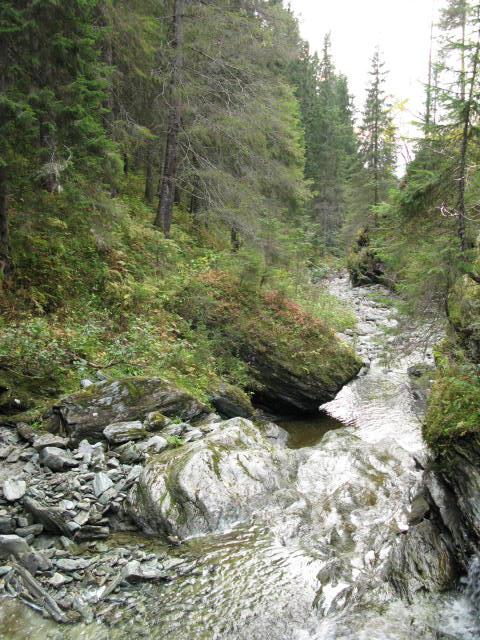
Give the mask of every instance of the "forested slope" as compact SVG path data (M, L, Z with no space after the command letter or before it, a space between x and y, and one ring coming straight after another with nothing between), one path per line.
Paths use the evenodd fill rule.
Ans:
M281 2L258 0L215 0L211 2L155 2L148 0L77 0L70 2L21 0L3 2L0 8L0 156L0 240L1 288L0 365L3 411L9 413L32 407L32 395L46 397L77 388L82 377L162 374L203 396L223 379L254 392L260 388L251 354L277 352L279 361L292 367L291 375L309 376L328 387L352 376L359 366L350 352L338 344L331 331L351 325L352 318L312 283L324 273L325 251L333 247L350 197L349 183L361 170L346 79L335 71L327 37L322 59L312 56L298 35L297 21ZM255 336L251 326L265 327Z

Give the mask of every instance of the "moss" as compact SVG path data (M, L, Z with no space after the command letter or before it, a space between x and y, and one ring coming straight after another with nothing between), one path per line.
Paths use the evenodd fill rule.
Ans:
M157 411L150 415L148 422L148 430L154 432L160 431L164 428L169 424L170 424L171 420L163 414Z
M448 301L448 306L449 320L455 332L457 340L461 343L470 358L477 362L480 361L480 288L477 283L467 276L458 280L450 293Z
M478 366L470 362L462 351L457 349L454 353L442 354L440 358L437 374L430 398L423 431L426 442L434 449L438 451L444 450L456 442L473 436L480 435L480 379Z
M211 454L212 468L214 472L218 479L221 479L220 465L221 457L221 452L219 447L209 443L208 448Z

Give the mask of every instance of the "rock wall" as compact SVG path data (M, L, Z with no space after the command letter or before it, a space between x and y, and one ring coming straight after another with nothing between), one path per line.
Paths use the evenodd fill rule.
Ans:
M399 540L392 552L389 577L396 588L403 596L412 601L418 591L440 592L455 588L462 576L466 575L472 557L480 552L480 440L471 438L453 445L445 452L434 456L422 464L424 470L420 489L412 502L410 528Z

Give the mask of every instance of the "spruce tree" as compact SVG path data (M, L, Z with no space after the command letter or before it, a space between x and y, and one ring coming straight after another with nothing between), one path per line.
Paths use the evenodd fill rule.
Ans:
M331 249L336 246L336 238L344 220L352 168L358 155L353 119L353 109L346 78L336 72L331 53L331 35L326 34L321 59L315 55L309 56L308 49L304 49L299 63L300 71L295 77L305 130L306 150L306 164L305 175L312 182L313 200L312 215L319 234L318 243L320 247Z
M386 74L378 48L374 53L371 64L370 81L367 90L367 95L360 132L361 148L361 154L371 188L371 204L375 206L385 198L389 187L394 183L394 174L396 159L395 128L384 89Z
M13 267L9 251L8 206L8 194L14 176L17 181L26 168L30 184L38 184L51 193L59 193L62 189L63 174L73 167L81 167L85 171L101 172L105 150L109 148L103 124L103 106L105 98L104 66L98 62L99 44L99 32L94 28L98 0L73 0L67 3L52 2L48 0L6 0L0 4L0 121L0 277L8 275Z

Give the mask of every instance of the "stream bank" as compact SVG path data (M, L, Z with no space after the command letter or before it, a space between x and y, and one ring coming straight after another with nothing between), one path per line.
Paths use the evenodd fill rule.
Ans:
M422 404L412 388L408 368L433 359L422 332L411 327L412 339L407 341L383 330L396 328L396 313L386 301L387 292L379 287L351 288L344 275L331 280L330 289L353 306L359 317L358 330L343 338L351 342L367 362L365 369L330 402L322 407L325 415L319 417L320 438L310 437L315 425L308 418L308 437L301 438L301 422L289 426L290 440L278 426L237 417L227 421L204 413L204 407L182 403L191 423L166 423L149 438L177 437L180 432L188 441L180 447L169 446L143 460L121 459L119 450L129 456L142 455L136 443L117 444L106 451L107 477L115 470L119 481L138 463L138 475L121 504L148 536L131 530L117 533L106 540L86 540L75 559L91 558L93 577L86 566L68 583L95 595L106 586L115 586L100 604L105 613L99 624L88 624L89 620L60 628L28 611L18 600L0 600L0 620L10 640L23 640L36 632L52 638L118 640L132 636L152 638L250 640L396 640L452 638L468 640L478 637L471 601L455 592L438 595L419 585L412 602L400 597L389 578L392 570L392 555L414 525L411 504L423 483L419 462L426 458L420 430ZM136 560L143 569L144 577L113 583L118 573ZM97 470L83 470L94 475L80 483L91 491ZM116 516L119 529L125 521L118 509ZM51 559L58 570L58 559L56 551ZM161 426L151 417L152 429ZM140 548L140 557L128 556ZM103 569L110 561L111 571Z

